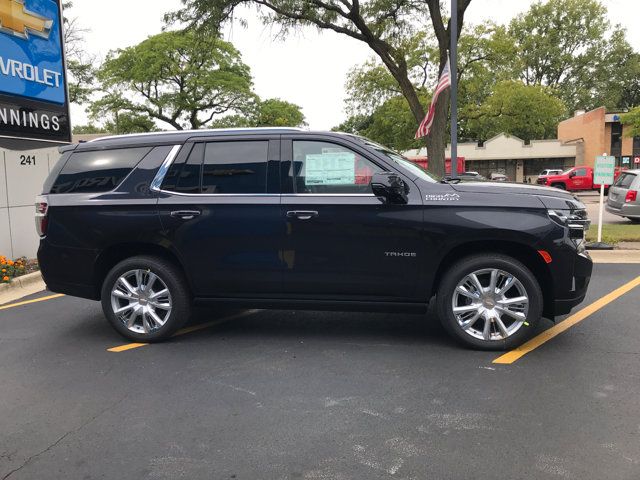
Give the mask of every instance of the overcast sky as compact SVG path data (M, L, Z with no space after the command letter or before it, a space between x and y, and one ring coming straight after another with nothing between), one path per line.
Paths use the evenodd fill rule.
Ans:
M341 123L346 117L344 110L344 85L347 73L352 66L366 60L371 52L364 43L330 32L318 33L310 28L283 41L273 39L275 31L262 25L253 15L248 15L249 25L245 28L235 24L225 29L225 39L234 43L242 54L244 62L250 66L254 79L256 92L263 98L277 97L300 105L311 129L329 129ZM86 35L86 49L101 60L109 50L133 45L161 31L163 14L180 6L180 0L110 0L106 2L91 0L74 0L74 8L68 13L73 17L78 17L80 25L90 30ZM473 0L465 18L465 22L478 23L490 19L499 23L506 23L514 16L527 9L533 0ZM640 50L640 0L603 0L609 10L610 20L627 28L629 41L636 50ZM83 108L72 106L73 124L78 125L87 121Z

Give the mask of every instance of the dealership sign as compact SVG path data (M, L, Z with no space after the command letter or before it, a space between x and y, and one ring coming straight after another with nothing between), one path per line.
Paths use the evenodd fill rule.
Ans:
M60 0L0 0L0 137L6 137L43 140L58 142L70 142L69 114L63 50Z

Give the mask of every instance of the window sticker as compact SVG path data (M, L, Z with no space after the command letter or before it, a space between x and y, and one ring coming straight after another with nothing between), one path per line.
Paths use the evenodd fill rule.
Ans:
M315 154L307 154L305 165L305 185L309 186L326 185L354 185L356 180L355 169L355 153L342 152Z

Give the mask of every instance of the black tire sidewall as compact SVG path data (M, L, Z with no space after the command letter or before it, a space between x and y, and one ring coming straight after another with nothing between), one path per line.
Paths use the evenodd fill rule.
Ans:
M535 277L530 270L517 260L507 256L496 254L486 254L464 258L453 265L445 274L440 284L437 294L438 315L444 327L452 336L465 345L476 349L487 350L505 350L517 347L529 338L536 329L541 319L543 307L543 296L539 285ZM529 309L526 321L528 325L523 325L516 333L504 340L492 341L485 341L475 338L463 331L457 322L451 307L451 300L455 289L459 281L474 271L496 267L513 275L521 282L529 298Z
M163 259L155 257L139 256L122 261L112 268L105 278L101 293L101 301L104 314L107 319L114 329L127 339L138 342L149 343L165 340L174 334L190 317L191 309L191 300L189 292L182 274L173 264ZM149 270L157 275L166 285L171 295L172 307L168 320L161 328L151 334L139 334L126 328L113 312L111 304L111 292L115 282L122 274L135 269Z

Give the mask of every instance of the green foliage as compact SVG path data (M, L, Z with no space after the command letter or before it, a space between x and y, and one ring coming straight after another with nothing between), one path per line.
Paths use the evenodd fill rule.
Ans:
M167 31L149 38L138 45L111 53L98 72L98 77L107 93L90 107L93 117L97 118L109 113L120 112L144 116L164 122L179 130L186 128L197 129L208 125L221 116L245 113L253 108L256 98L252 91L252 80L249 68L241 60L240 54L231 44L213 36L201 37L186 31Z
M252 110L243 115L229 115L213 123L212 126L218 128L243 128L266 127L302 127L306 125L306 121L303 113L298 105L278 99L268 99L263 101L260 100L256 101Z
M86 125L77 125L73 127L73 135L90 134L102 134L113 133L108 130L104 127L101 127L91 123Z
M625 129L627 135L632 137L635 136L640 136L640 105L630 110L628 113L621 116L621 122L629 128Z
M519 81L508 80L497 83L484 103L478 107L467 104L461 112L461 116L466 117L468 130L473 133L473 140L484 141L502 132L516 136L526 141L537 139L556 138L557 123L563 118L566 109L561 100L553 96L549 89L535 85L526 85Z
M298 105L278 99L266 99L259 102L254 126L259 127L301 127L306 125L305 117Z
M513 39L517 53L511 58L520 78L528 85L544 85L555 89L570 111L580 108L589 109L604 105L613 108L620 108L619 103L630 94L629 88L634 88L619 79L638 74L637 59L627 60L632 51L620 27L616 26L610 39L606 39L611 30L606 8L599 0L550 0L535 2L528 11L515 18L509 25L509 33Z

